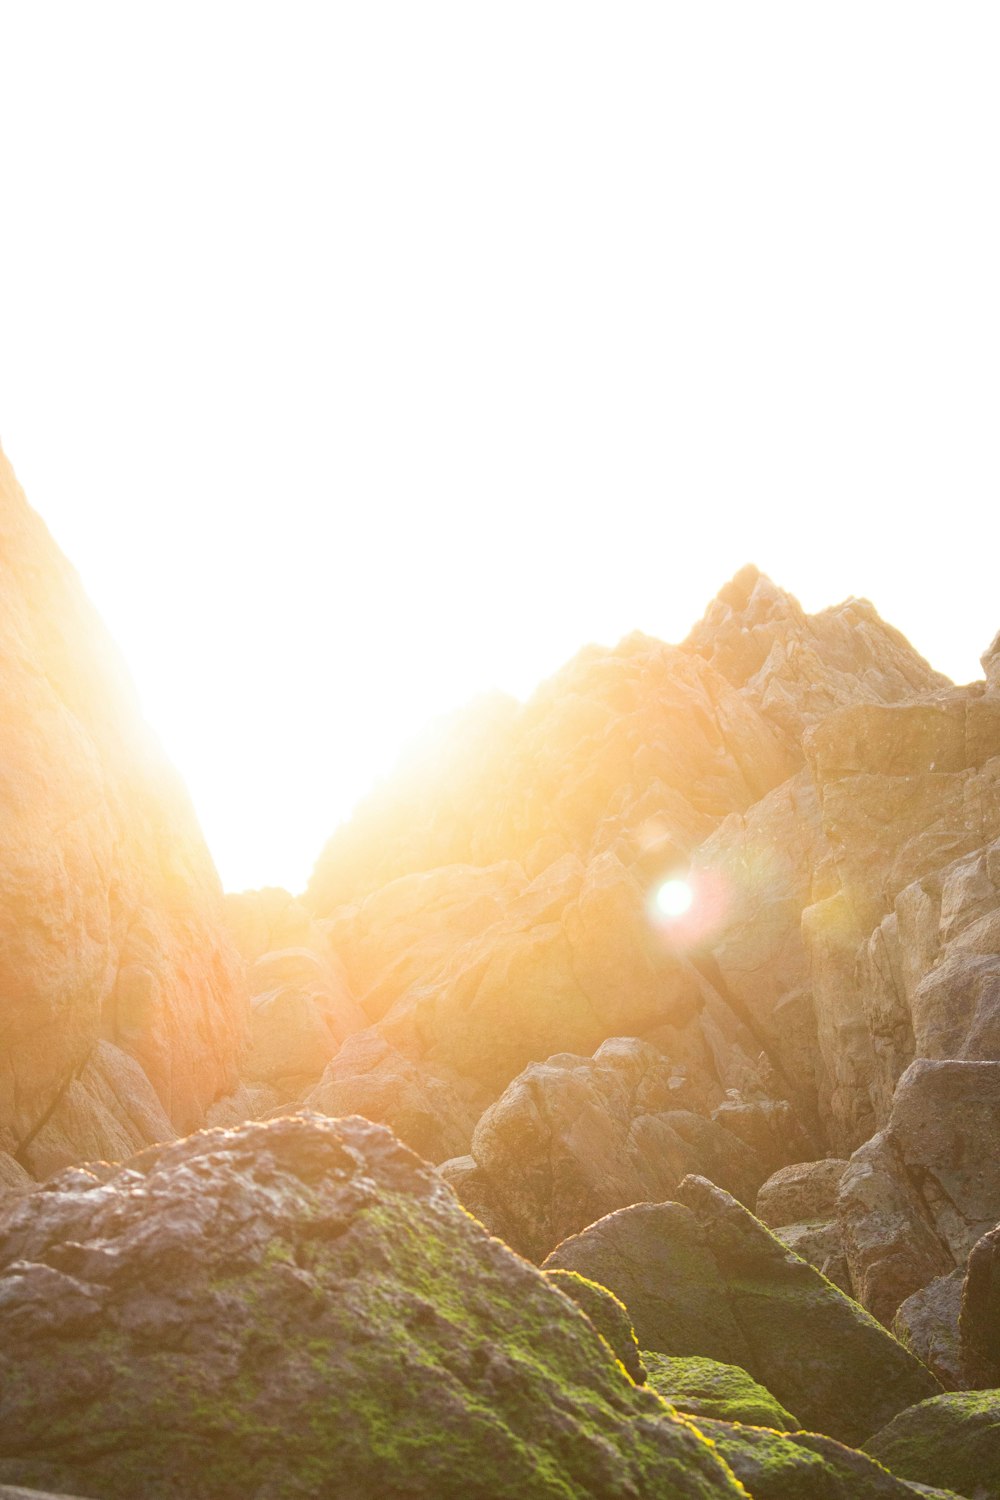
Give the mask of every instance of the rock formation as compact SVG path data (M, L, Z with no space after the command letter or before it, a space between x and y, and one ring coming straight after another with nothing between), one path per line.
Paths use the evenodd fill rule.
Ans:
M145 724L120 659L73 571L25 500L5 459L0 454L0 560L5 578L0 603L0 927L0 1149L35 1177L89 1156L121 1157L149 1143L199 1126L213 1102L235 1089L246 1026L246 1003L241 964L226 934L218 880L183 787Z
M106 1500L243 1500L248 1494L432 1497L594 1496L737 1497L741 1491L709 1445L654 1394L633 1384L586 1316L543 1275L473 1224L438 1177L385 1129L360 1120L300 1116L226 1132L215 1129L146 1153L124 1168L69 1169L0 1215L0 1481L74 1490Z

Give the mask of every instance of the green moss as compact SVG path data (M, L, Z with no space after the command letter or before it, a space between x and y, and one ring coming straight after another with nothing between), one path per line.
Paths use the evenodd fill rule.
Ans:
M780 1431L793 1431L802 1425L768 1391L741 1368L701 1357L674 1357L643 1351L642 1358L647 1368L649 1385L682 1412L696 1417L701 1416L771 1428Z
M904 1411L865 1444L864 1449L900 1477L925 1484L950 1489L970 1500L994 1500L1000 1493L1000 1390L951 1392L925 1401Z
M575 1272L555 1268L544 1273L547 1279L576 1303L607 1343L631 1379L639 1385L647 1379L637 1340L626 1308L619 1298L603 1286Z
M826 1436L807 1432L781 1433L762 1427L727 1423L701 1418L695 1420L700 1430L714 1439L718 1450L756 1500L913 1500L928 1493L914 1489L863 1452L847 1447ZM947 1492L936 1492L944 1500L948 1500Z

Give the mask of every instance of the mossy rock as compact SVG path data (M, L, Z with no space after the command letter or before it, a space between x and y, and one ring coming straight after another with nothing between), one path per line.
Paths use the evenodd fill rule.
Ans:
M647 1374L627 1309L617 1296L601 1285L574 1272L555 1269L545 1273L549 1281L578 1305L608 1344L634 1382L639 1385L646 1381Z
M384 1129L362 1119L301 1115L204 1133L152 1150L119 1171L73 1169L0 1211L0 1482L121 1500L216 1500L404 1497L408 1500L619 1500L668 1495L674 1500L733 1500L745 1494L712 1446L656 1394L633 1383L587 1316L543 1275L472 1221L435 1173Z
M951 1392L925 1401L901 1413L864 1445L865 1450L902 1478L951 1489L969 1500L996 1500L1000 1493L1000 1390Z
M802 1424L778 1402L768 1391L741 1368L700 1357L673 1357L643 1350L641 1357L646 1367L648 1384L680 1411L688 1415L709 1417L728 1422L737 1422L772 1428L781 1431L794 1431Z
M698 1418L695 1425L710 1439L755 1500L915 1500L934 1496L941 1500L956 1500L951 1491L931 1490L903 1481L867 1455L826 1436L807 1432L783 1433L761 1427Z

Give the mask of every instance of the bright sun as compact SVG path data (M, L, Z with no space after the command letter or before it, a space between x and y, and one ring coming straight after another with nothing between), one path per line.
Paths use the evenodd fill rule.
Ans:
M656 895L656 905L661 914L670 917L680 916L689 910L693 901L693 892L689 882L679 878L672 878L663 883L659 888Z

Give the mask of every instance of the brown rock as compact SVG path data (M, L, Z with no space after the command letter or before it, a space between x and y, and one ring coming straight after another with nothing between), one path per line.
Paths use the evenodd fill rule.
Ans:
M961 1355L968 1383L979 1388L994 1388L1000 1385L1000 1225L981 1237L971 1249L961 1290L959 1324Z
M782 1167L773 1173L759 1189L756 1202L756 1216L772 1228L813 1220L829 1219L835 1211L838 1187L848 1163L844 1159L830 1158L817 1161L801 1162Z
M959 1323L964 1271L958 1269L945 1276L936 1278L904 1301L896 1312L892 1326L893 1334L933 1372L945 1389L961 1389L969 1383L961 1346Z
M472 1154L480 1171L472 1182L471 1212L485 1200L489 1225L524 1255L539 1261L559 1241L613 1210L638 1201L670 1199L681 1178L696 1167L712 1173L751 1201L764 1170L753 1151L718 1125L675 1107L678 1078L668 1057L635 1038L615 1038L603 1043L591 1059L562 1053L541 1064L531 1064L484 1114L473 1133Z
M840 1187L838 1210L851 1277L861 1303L888 1324L901 1302L932 1280L963 1264L973 1244L1000 1214L1000 1154L997 1150L997 1130L1000 1117L1000 1063L920 1060L910 1066L897 1088L889 1126L853 1155Z
M833 1219L809 1221L780 1226L774 1229L775 1237L796 1255L813 1266L849 1297L855 1296L843 1247L839 1224Z
M246 1028L246 1002L240 966L224 928L218 880L186 795L142 718L123 665L73 572L25 501L5 460L0 455L0 555L5 581L0 607L0 951L0 1014L4 1038L4 1065L0 1075L0 1148L18 1157L71 1092L76 1122L96 1142L108 1117L83 1081L100 1041L113 1044L143 1069L173 1130L196 1127L214 1098L236 1085L236 1063ZM71 1132L63 1161L80 1154ZM118 1136L103 1140L102 1155L115 1150ZM51 1130L47 1165L56 1164Z

